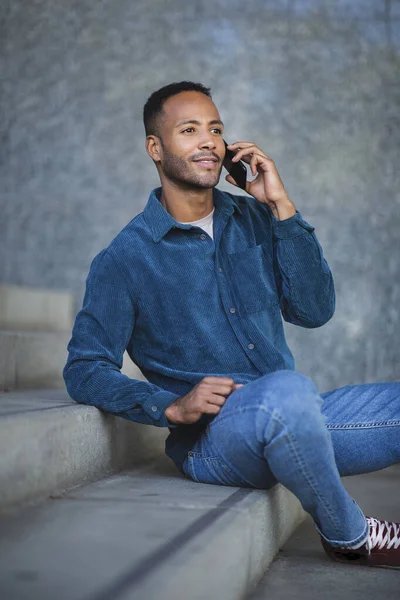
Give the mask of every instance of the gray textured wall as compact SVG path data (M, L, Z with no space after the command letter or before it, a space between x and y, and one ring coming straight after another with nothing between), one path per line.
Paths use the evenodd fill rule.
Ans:
M155 168L145 152L141 110L150 92L174 80L191 79L209 85L226 126L227 139L256 141L275 161L291 198L306 219L313 224L335 278L338 310L325 327L309 331L285 323L288 341L296 358L296 368L314 378L321 392L350 383L399 379L400 275L399 111L400 105L400 1L391 0L262 0L247 2L232 0L195 1L179 0L62 0L4 1L1 10L1 162L0 281L35 286L72 290L79 310L90 261L146 203L150 189L160 184ZM222 178L220 188L234 190Z

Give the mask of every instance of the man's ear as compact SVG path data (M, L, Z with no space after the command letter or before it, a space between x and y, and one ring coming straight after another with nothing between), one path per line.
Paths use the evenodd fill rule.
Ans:
M154 135L148 135L145 142L146 150L148 154L153 161L158 162L161 160L162 156L161 145L159 137Z

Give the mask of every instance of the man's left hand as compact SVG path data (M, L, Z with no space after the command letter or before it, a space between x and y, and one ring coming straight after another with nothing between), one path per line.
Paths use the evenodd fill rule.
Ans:
M269 157L256 145L250 142L238 142L228 145L229 149L235 152L233 163L242 160L249 164L253 176L258 175L253 181L246 181L246 192L262 203L268 204L274 215L277 219L282 220L288 218L296 213L296 208L289 198L273 160ZM228 174L225 179L233 185L237 185L232 176Z

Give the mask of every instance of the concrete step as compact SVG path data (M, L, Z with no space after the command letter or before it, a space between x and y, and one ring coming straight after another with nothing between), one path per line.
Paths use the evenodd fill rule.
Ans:
M4 391L22 389L64 387L62 372L68 356L67 347L72 332L56 331L16 331L0 330L0 390ZM122 372L132 378L146 380L139 369L130 359L125 351Z
M13 330L69 331L73 328L73 299L70 293L62 291L56 291L5 284L0 284L0 329Z
M158 428L131 422L105 413L93 407L78 404L71 400L65 390L38 389L0 394L0 507L5 508L47 497L54 492L63 490L145 462L163 454L167 428Z
M168 457L164 456L154 463L110 477L18 511L9 511L0 518L0 597L5 599L26 600L36 598L43 600L176 600L241 600L258 582L276 553L305 516L297 499L280 484L268 491L195 483L178 472Z
M329 600L341 600L346 597L355 600L375 600L381 598L388 600L399 600L399 571L394 569L361 567L351 564L344 564L331 561L325 554L311 518L308 514L306 519L283 547L253 592L248 596L248 600L316 600L322 598ZM400 482L400 463L379 471L361 475L343 478L342 482L344 486L360 506L364 514L385 520L400 522L399 486Z
M64 387L62 371L67 359L67 347L70 337L70 332L11 331L1 330L0 335L0 390L8 390L47 387Z

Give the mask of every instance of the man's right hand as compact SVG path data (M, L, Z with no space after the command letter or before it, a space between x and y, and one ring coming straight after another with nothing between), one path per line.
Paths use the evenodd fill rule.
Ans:
M235 384L233 378L208 376L200 381L190 392L178 399L165 409L165 415L169 422L177 424L191 424L197 422L203 414L218 414L226 399L230 394L245 384Z

